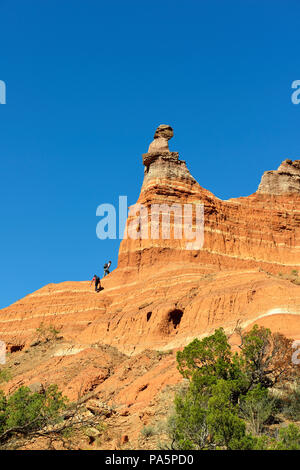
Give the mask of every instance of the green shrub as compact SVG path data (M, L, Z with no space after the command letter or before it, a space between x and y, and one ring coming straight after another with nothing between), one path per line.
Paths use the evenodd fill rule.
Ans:
M47 342L49 341L56 340L58 339L58 335L60 331L61 330L56 329L53 325L45 326L42 322L39 327L36 329L37 339L40 340Z
M285 401L285 403L282 410L285 417L294 421L300 421L300 389L299 385L296 389L291 392Z
M250 431L255 435L259 435L261 432L265 423L276 413L276 402L275 398L269 396L268 390L265 389L259 386L254 389L246 394L242 399L240 405L241 412L242 416L246 421L248 425Z
M212 395L208 402L207 417L207 421L210 433L215 443L219 447L224 447L228 450L231 449L240 448L238 443L246 438L246 427L245 423L238 415L238 406L234 404L232 398L235 385L231 380L222 380L217 381L217 384L212 387Z
M176 450L201 450L209 447L209 440L208 442L209 433L207 419L207 413L208 399L204 397L200 396L196 399L194 391L190 389L187 393L183 391L176 395L175 400L175 413L170 416L168 423L168 431L173 444L172 448Z
M8 382L11 378L12 376L10 371L6 369L2 369L1 371L0 369L0 384L4 382Z
M34 393L27 387L21 387L9 397L5 397L4 393L0 390L0 444L9 439L12 435L16 434L27 435L41 428L51 421L52 424L57 423L61 415L61 411L65 409L67 404L67 399L58 391L57 386L52 385L43 393Z
M300 450L300 428L293 424L291 424L286 427L281 428L279 432L279 441L274 447L275 450Z
M295 377L300 372L290 363L291 341L279 334L272 334L270 330L256 325L251 330L241 336L241 354L233 353L222 328L216 330L214 334L201 340L195 339L181 351L177 353L178 370L189 382L188 388L175 396L175 410L168 422L168 433L171 440L171 448L175 450L205 450L209 449L246 450L253 450L277 448L296 448L298 444L298 427L290 427L280 432L279 439L275 440L267 435L260 435L270 420L275 420L278 409L278 400L270 396L269 389Z

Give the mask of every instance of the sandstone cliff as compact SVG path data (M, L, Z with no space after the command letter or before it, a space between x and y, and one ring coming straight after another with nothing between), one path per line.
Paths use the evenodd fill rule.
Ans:
M137 207L132 209L127 222L127 230L136 231L136 238L125 237L120 246L118 268L102 281L103 291L95 293L87 281L50 284L24 298L0 312L0 339L5 341L12 352L26 350L35 338L37 328L42 324L55 326L63 337L64 345L44 360L15 375L14 380L7 386L10 391L21 384L40 380L58 383L68 395L73 397L81 382L85 391L97 390L102 393L114 393L114 400L127 409L129 401L131 411L146 406L165 385L177 383L181 379L176 371L174 356L170 355L161 362L148 350L175 350L185 345L195 337L203 337L222 325L230 335L238 323L245 329L255 323L262 324L295 339L300 339L300 286L279 275L300 268L300 213L299 162L284 161L277 171L265 173L257 192L249 196L222 201L197 183L177 153L169 151L168 141L173 135L172 127L164 125L158 128L147 153L142 156L145 169L144 179ZM173 213L164 215L170 216L170 237L164 237L163 224L164 209L174 204L181 207L185 205L204 205L204 232L203 245L191 244L191 238L174 236L180 224ZM164 205L159 220L159 231L156 237L151 237L151 210L154 205ZM197 219L194 213L190 229L196 230ZM125 366L136 371L133 376L124 372ZM95 345L111 349L98 351ZM142 232L149 237L139 236Z
M300 266L300 192L289 193L291 186L280 182L281 194L277 194L262 191L266 186L264 177L257 193L250 196L222 201L198 184L176 152L169 152L168 141L174 134L170 126L163 125L158 128L148 152L142 156L145 169L144 181L138 201L149 214L149 219L143 229L147 231L147 239L141 236L143 218L138 210L128 217L127 228L131 225L137 232L137 238L127 237L120 244L118 268L103 280L104 291L96 295L86 282L68 282L57 285L50 284L1 311L0 318L0 337L10 344L24 344L29 341L39 324L43 322L58 325L69 339L87 342L99 341L116 346L126 352L140 351L143 347L156 348L181 346L195 335L202 335L220 324L232 326L239 319L248 322L275 312L285 315L285 329L292 334L286 314L296 319L300 307L298 286L276 276L279 272L286 273ZM177 222L174 214L170 213L170 237L163 238L163 214L159 220L159 229L156 238L151 237L151 208L156 205L170 207L174 204L180 206L204 204L204 233L203 246L186 249L190 241L184 235L180 238L174 238ZM295 181L299 176L299 162L284 161L277 172L271 172L277 182L287 175ZM170 311L181 311L180 329L170 317ZM195 230L196 219L193 213L192 225Z

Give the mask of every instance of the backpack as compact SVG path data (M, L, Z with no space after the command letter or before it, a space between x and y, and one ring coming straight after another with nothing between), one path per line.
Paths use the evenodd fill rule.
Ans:
M107 263L105 263L104 268L105 269L109 268L108 267Z

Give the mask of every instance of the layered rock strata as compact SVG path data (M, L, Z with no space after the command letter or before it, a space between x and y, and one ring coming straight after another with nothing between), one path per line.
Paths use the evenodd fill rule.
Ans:
M290 194L292 195L300 193L300 160L294 161L287 159L282 162L278 169L273 171L267 171L263 174L262 179L257 192L262 194L277 195L285 195Z
M176 152L169 152L168 141L173 132L170 126L160 126L155 134L154 147L150 144L149 152L143 156L145 175L138 203L147 209L148 225L148 238L125 238L120 245L118 268L103 280L104 291L96 294L86 281L47 285L0 312L0 338L6 342L11 351L15 351L31 343L40 324L57 327L65 339L84 348L96 342L116 347L124 354L136 354L144 349L166 349L182 347L194 337L206 335L221 325L229 332L233 330L238 322L246 327L256 322L268 324L291 337L300 338L300 287L277 275L299 269L300 262L300 197L298 193L286 194L265 194L260 191L248 197L222 201L198 184ZM156 238L151 237L151 209L155 204L163 206L162 214L170 205L204 205L204 234L203 247L196 249L187 249L188 237L174 238L176 230L181 227L174 214L170 215L170 238L164 238L162 232L163 214L158 222L159 231ZM128 217L127 229L132 223L138 233L144 217L134 213ZM198 221L194 213L191 226L194 230Z

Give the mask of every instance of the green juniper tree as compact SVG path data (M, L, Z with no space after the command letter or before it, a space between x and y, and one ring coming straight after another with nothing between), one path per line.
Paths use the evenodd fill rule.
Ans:
M169 421L169 431L172 449L198 450L205 449L266 449L278 444L274 443L270 437L263 435L264 425L276 411L276 403L269 390L273 387L299 376L299 369L290 363L291 342L280 334L273 334L267 329L255 326L247 333L241 334L240 354L233 353L224 330L220 328L212 335L201 340L195 339L181 351L177 353L178 370L189 383L186 390L182 390L175 398L175 411ZM289 436L290 441L294 439L290 447L297 442L297 434L291 429ZM282 431L281 442L288 431Z

